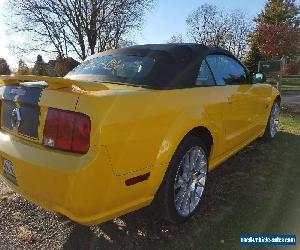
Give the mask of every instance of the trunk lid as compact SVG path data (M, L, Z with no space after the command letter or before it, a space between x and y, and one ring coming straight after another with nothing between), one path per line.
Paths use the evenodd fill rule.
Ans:
M71 111L75 111L79 95L79 94L66 89L56 90L47 89L45 85L41 84L41 85L36 84L29 86L25 84L20 86L4 86L0 87L1 122L1 129L10 134L25 139L23 140L33 141L41 144L43 139L43 130L47 112L49 107L63 109Z
M73 81L68 79L60 78L41 77L33 76L0 76L0 107L1 117L0 121L1 125L1 129L7 133L23 139L23 140L35 142L41 144L43 143L43 134L48 108L54 108L69 111L76 111L76 106L81 92L92 89L100 90L105 89L105 86L100 84L97 85L84 82ZM74 90L73 86L78 88Z
M31 138L33 140L38 140L39 138L38 133L40 112L39 99L43 89L42 87L32 87L30 88L21 86L19 87L7 86L0 88L1 110L1 128L6 131L15 134L25 137Z

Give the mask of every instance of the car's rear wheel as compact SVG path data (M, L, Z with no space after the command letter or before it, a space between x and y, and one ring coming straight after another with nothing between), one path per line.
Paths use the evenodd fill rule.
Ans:
M267 139L273 139L276 135L278 131L279 125L280 106L280 105L278 101L275 101L272 107L269 117L268 123L265 131L264 138Z
M162 184L157 195L157 204L159 205L160 213L166 220L175 223L183 222L194 214L198 208L203 196L205 188L208 170L208 151L205 145L199 137L193 136L188 136L179 145L172 159Z

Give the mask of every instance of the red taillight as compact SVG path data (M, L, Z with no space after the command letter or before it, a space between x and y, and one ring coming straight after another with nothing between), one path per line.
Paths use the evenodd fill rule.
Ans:
M43 141L44 145L54 148L79 153L85 153L89 150L90 142L90 136L91 124L90 120L88 116L80 113L73 112L54 109L49 109L46 120L44 130Z

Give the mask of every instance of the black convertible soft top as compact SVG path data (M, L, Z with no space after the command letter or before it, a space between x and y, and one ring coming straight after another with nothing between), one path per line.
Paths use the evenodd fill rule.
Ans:
M167 89L186 88L194 86L203 59L209 54L223 54L234 57L231 53L226 50L220 48L210 47L199 44L194 44L185 43L181 44L156 44L138 45L120 49L110 50L96 54L88 58L88 60L104 55L109 55L120 54L127 55L146 56L155 58L156 62L150 73L144 81L143 85L156 89Z

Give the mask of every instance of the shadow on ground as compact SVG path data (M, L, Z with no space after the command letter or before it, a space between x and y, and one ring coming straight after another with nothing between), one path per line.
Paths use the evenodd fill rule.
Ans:
M240 249L239 242L239 235L250 233L273 233L300 234L300 136L285 132L280 132L275 140L269 143L259 140L253 143L221 166L211 172L206 194L200 209L192 219L182 225L172 225L154 217L151 208L146 208L106 223L91 228L74 224L70 233L63 245L64 249L117 249L132 248L175 249L179 248L184 249L196 248L201 249Z

